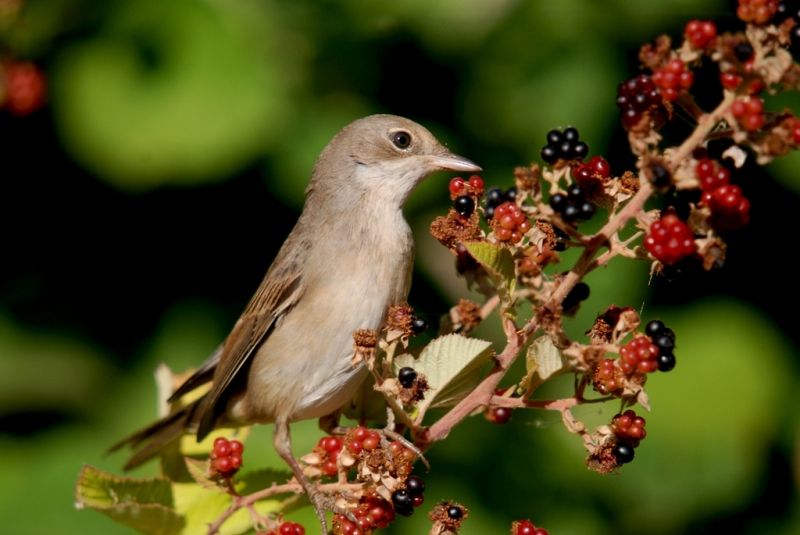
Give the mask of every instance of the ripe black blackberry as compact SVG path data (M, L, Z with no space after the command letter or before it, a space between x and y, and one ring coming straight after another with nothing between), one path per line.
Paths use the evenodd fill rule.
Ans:
M557 129L553 129L547 133L547 143L541 152L542 159L551 165L559 160L583 160L587 155L589 151L588 145L579 139L579 133L577 129L573 127L567 127L563 132Z
M474 211L475 206L475 202L472 197L466 195L457 197L454 201L453 206L456 212L461 216L465 218L469 218Z
M622 465L631 462L634 458L634 449L631 445L624 442L619 442L613 448L612 452L618 464Z
M562 307L564 311L568 312L576 308L580 303L588 298L590 294L590 288L585 282L578 282L562 301Z
M403 516L411 516L413 513L413 501L411 493L406 489L398 489L391 494L392 502L395 512Z
M573 184L569 189L566 195L562 193L556 193L551 196L550 201L550 205L554 211L558 212L565 221L572 222L578 219L588 220L595 214L595 206L585 198L585 194L579 185Z
M414 369L410 367L402 367L398 372L398 382L405 388L409 388L412 386L418 375Z
M619 84L617 91L617 106L621 109L623 126L628 130L640 123L645 113L649 113L652 119L659 120L663 114L663 100L659 91L650 76L642 74Z

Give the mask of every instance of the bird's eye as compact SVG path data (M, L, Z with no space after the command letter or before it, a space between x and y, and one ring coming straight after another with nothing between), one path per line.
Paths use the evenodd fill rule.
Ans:
M411 143L411 136L409 132L403 131L398 131L392 134L391 139L394 145L400 149L404 149L408 148Z

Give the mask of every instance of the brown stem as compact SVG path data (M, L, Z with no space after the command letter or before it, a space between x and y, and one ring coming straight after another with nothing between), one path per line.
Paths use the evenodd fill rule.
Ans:
M210 524L207 533L209 535L214 535L218 533L222 525L234 514L239 510L243 508L251 508L257 501L274 495L290 493L296 494L300 494L304 493L303 487L298 482L291 482L281 485L274 485L244 496L235 497L230 505L214 522ZM331 492L351 490L357 490L361 488L363 484L349 484L331 483L320 485L316 488L323 492Z

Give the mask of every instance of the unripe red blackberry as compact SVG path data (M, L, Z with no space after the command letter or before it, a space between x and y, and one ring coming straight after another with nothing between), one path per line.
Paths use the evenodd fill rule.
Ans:
M627 129L631 129L640 123L645 113L649 113L652 120L660 117L663 113L663 99L650 76L642 74L619 84L617 91L617 106L621 109L623 126Z
M743 195L740 187L736 185L727 185L717 188L713 192L704 195L703 202L708 205L712 213L710 220L711 224L716 228L722 230L731 230L740 228L749 222L750 216L749 212L750 208L750 201Z
M696 48L703 49L711 45L716 38L717 34L717 28L713 21L706 21L694 19L688 22L685 27L684 34L685 38Z
M696 246L692 233L688 226L674 214L668 214L652 224L644 242L645 248L658 260L667 265L673 264L685 257L695 254Z
M685 92L692 87L694 80L694 75L680 59L672 59L663 66L655 71L652 76L652 81L659 89L660 93L665 100L672 101L676 100L681 92Z

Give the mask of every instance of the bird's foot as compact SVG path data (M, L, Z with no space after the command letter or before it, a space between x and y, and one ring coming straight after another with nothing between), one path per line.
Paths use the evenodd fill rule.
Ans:
M339 514L344 516L353 522L358 522L352 510L337 504L338 492L330 493L322 490L317 486L312 486L306 490L308 498L311 503L320 522L323 535L328 533L327 528L326 513L329 511L335 514Z

